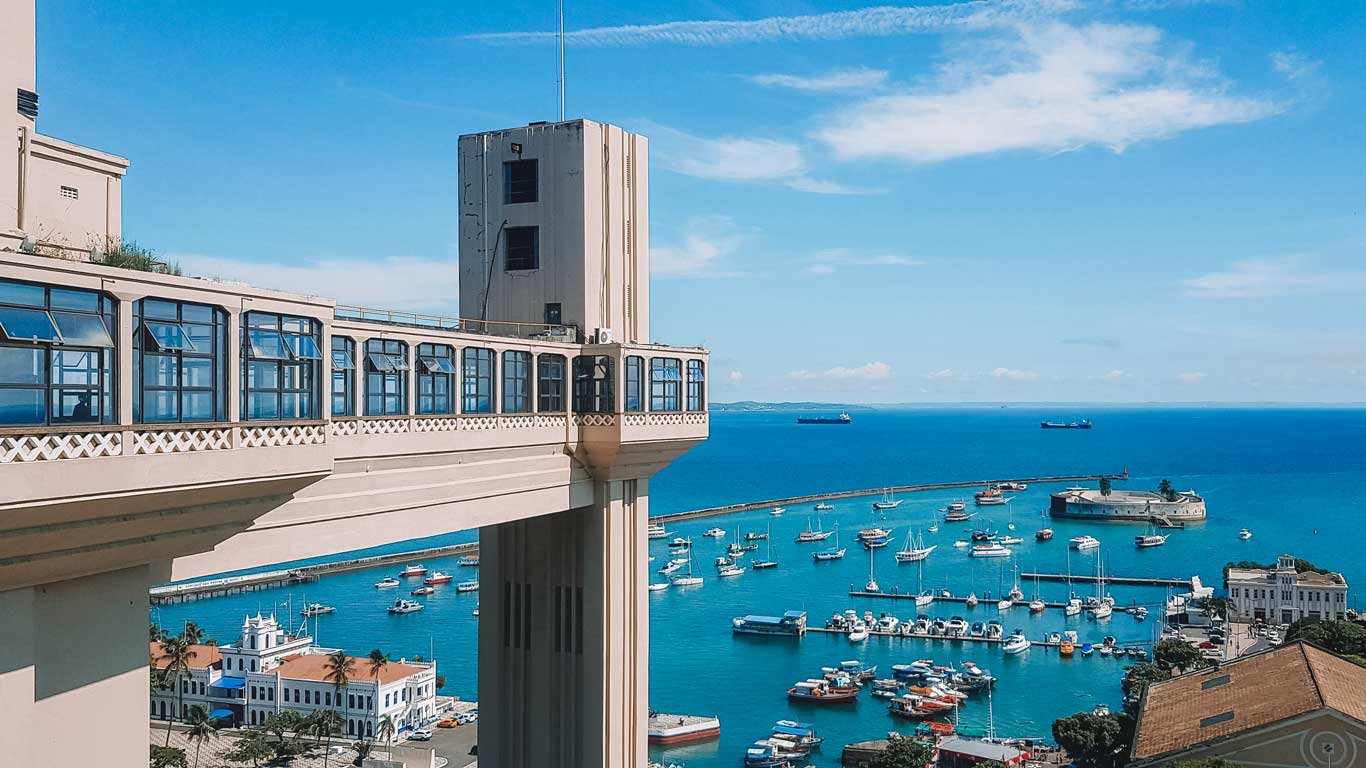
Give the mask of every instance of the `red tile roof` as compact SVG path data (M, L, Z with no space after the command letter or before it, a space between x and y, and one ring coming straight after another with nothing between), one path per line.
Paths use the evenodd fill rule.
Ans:
M326 654L294 654L283 658L280 665L273 670L283 678L328 682L328 661L331 657ZM379 671L379 679L381 683L389 683L426 670L427 668L396 662L390 662ZM355 664L349 678L353 682L373 682L375 678L368 658L350 657Z
M187 669L200 669L214 666L221 661L221 655L217 645L189 645L192 654L187 662ZM165 647L162 642L149 642L149 653L155 659L156 668L165 669L169 667L170 663L165 657Z

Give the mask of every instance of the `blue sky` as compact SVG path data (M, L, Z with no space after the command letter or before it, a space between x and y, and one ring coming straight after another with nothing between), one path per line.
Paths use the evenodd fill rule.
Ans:
M568 111L652 136L653 333L658 341L710 346L713 399L834 399L881 402L984 401L1362 401L1366 375L1366 229L1362 216L1366 110L1366 4L1155 0L974 2L873 7L859 3L770 1L634 3L569 1ZM456 313L456 143L458 134L556 118L554 2L403 4L378 17L374 3L39 1L40 131L131 157L124 202L124 234L180 260L189 271L329 295L348 302Z

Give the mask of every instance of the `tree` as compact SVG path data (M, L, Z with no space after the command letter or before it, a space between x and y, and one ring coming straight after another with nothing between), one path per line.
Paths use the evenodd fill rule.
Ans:
M934 760L934 750L929 746L919 741L909 738L898 738L890 741L886 749L879 754L871 763L871 768L924 768Z
M1174 501L1176 497L1176 494L1171 483L1168 479L1164 478L1159 484L1158 491L1159 494L1168 501Z
M195 742L195 753L194 764L197 768L199 761L200 750L204 742L217 736L218 731L202 707L197 705L191 708L189 715L190 728L188 730L187 735L191 742Z
M233 748L223 754L221 758L231 763L249 764L253 766L259 766L261 761L273 759L276 753L274 748L266 741L261 731L249 731L246 736L239 738Z
M167 729L165 745L169 747L169 740L171 732L171 724L175 719L176 713L182 709L184 688L182 680L182 676L188 667L190 660L196 656L196 652L181 638L171 638L162 643L163 652L160 660L167 662L166 670L175 687L177 705L171 717L167 722Z
M436 691L438 691L446 686L446 678L444 674L438 673L435 678L434 682Z
M282 711L270 714L261 726L263 730L274 735L278 746L285 745L285 733L290 732L299 733L306 719L297 713L289 710Z
M187 622L180 636L187 644L196 645L203 644L205 639L205 634L202 628L201 628L193 622Z
M1099 489L1102 496L1107 497L1111 494L1112 487L1110 477L1100 477L1099 485Z
M1220 596L1207 599L1204 604L1204 612L1205 616L1227 618L1231 604L1229 598Z
M326 672L325 679L334 685L337 696L342 699L343 713L343 720L348 719L349 707L344 697L344 693L355 673L355 659L346 655L344 651L339 649L329 656L324 668ZM329 732L328 737L329 752L331 735ZM324 765L325 767L327 758L325 754Z
M150 768L188 768L186 753L183 749L154 745L150 745Z
M385 714L380 718L377 731L377 737L386 742L386 748L392 749L392 739L396 732L396 724L391 715Z
M162 642L167 639L169 635L165 630L155 623L149 622L149 640L152 642Z
M1132 737L1133 721L1127 714L1112 713L1103 715L1088 713L1080 713L1054 721L1052 731L1055 742L1066 751L1075 764L1083 768L1113 768L1122 764L1127 754Z
M312 728L316 734L326 738L327 742L327 750L324 754L324 766L326 766L330 753L331 738L341 732L344 722L342 716L333 709L316 710L313 714L314 719Z
M1147 688L1150 684L1170 679L1171 671L1153 663L1145 663L1131 666L1126 670L1125 676L1122 681L1122 688L1125 694L1125 709L1133 715Z
M1366 656L1366 628L1353 622L1337 620L1325 620L1313 618L1304 618L1292 623L1286 633L1285 642L1304 640L1333 653L1346 656Z
M379 674L383 668L387 666L390 660L389 655L376 648L371 651L367 658L368 667L376 683L376 690L378 690Z
M1154 660L1157 666L1167 671L1180 670L1184 672L1211 666L1211 662L1202 655L1199 649L1182 640L1170 638L1159 641L1154 651Z

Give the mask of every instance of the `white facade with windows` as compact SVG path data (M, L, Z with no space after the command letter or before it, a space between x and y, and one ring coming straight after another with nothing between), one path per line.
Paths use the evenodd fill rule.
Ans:
M1275 567L1266 569L1229 568L1225 584L1234 616L1246 619L1261 619L1276 623L1290 623L1302 618L1346 619L1348 585L1341 573L1296 572L1294 556L1281 555Z

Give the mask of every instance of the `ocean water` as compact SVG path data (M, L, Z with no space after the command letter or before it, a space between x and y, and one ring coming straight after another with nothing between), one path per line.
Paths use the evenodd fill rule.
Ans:
M1366 496L1366 409L1093 408L1088 410L1013 407L859 411L849 426L799 426L791 413L714 413L710 439L651 480L651 514L830 490L991 478L1131 472L1120 488L1153 489L1163 477L1206 496L1209 521L1174 533L1164 547L1137 551L1131 540L1144 526L1057 519L1051 543L1032 539L1053 487L1034 484L1003 507L981 508L971 524L1007 528L1024 539L1011 558L973 559L951 545L969 524L945 525L924 540L939 546L922 567L895 564L893 553L906 531L926 529L948 501L972 498L969 490L906 495L900 509L874 515L868 498L836 501L822 521L850 534L871 523L894 528L893 545L872 555L871 570L884 591L927 588L998 594L1014 583L1013 570L1093 573L1099 558L1115 576L1198 576L1217 588L1224 562L1247 559L1268 562L1284 551L1345 573L1350 585L1366 580L1366 560L1361 557ZM847 608L911 617L917 612L908 601L848 597L869 578L870 556L847 535L848 555L841 561L814 564L809 553L822 545L793 543L811 511L803 506L776 518L763 511L686 522L670 530L694 540L695 568L705 585L651 594L651 706L660 711L719 715L723 728L721 740L653 754L696 768L737 765L747 743L765 736L772 721L785 718L812 721L828 741L811 765L837 765L841 745L912 727L888 716L883 702L866 696L853 705L812 708L789 704L784 693L791 684L843 659L859 659L882 666L924 658L945 662L974 661L1000 678L989 708L997 734L1047 737L1052 720L1103 703L1118 708L1123 662L1097 655L1064 659L1042 647L1009 658L989 646L879 637L855 646L841 636L812 633L801 641L731 635L733 616L802 609L817 627L833 612ZM295 613L305 599L339 605L338 613L318 621L318 642L362 655L376 646L398 657L435 653L448 680L443 693L476 696L476 597L447 589L425 599L426 611L391 617L383 609L401 590L373 590L378 570L328 576L305 592L276 590L153 609L153 618L169 628L192 619L224 643L233 640L244 614L292 600ZM1157 623L1119 614L1102 623L1064 618L1058 609L1033 617L1023 607L1000 613L986 600L973 611L952 603L931 605L924 614L985 621L994 617L1038 640L1047 632L1076 628L1086 641L1113 634L1121 644L1151 642ZM719 580L710 564L726 544L700 536L713 525L735 532L771 530L775 569ZM1161 605L1167 591L1154 588L1111 588L1118 604ZM962 708L960 721L965 730L987 728L988 703L978 696ZM1093 418L1091 431L1040 431L1040 419ZM1102 540L1100 552L1069 553L1067 539L1086 532ZM1043 582L1037 590L1046 601L1066 599L1067 585ZM655 568L666 562L664 541L652 542ZM460 532L421 543L469 540L473 532ZM424 563L466 576L449 560ZM1255 534L1246 542L1235 535L1244 526ZM1036 585L1020 583L1028 597Z

